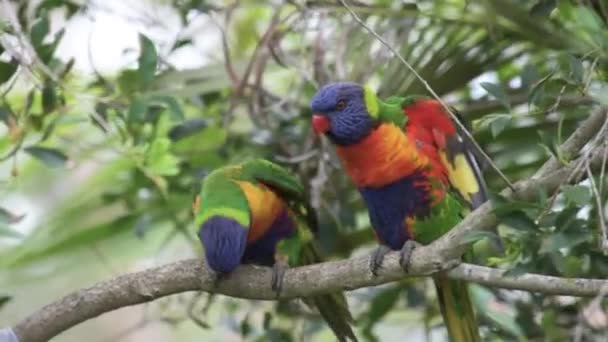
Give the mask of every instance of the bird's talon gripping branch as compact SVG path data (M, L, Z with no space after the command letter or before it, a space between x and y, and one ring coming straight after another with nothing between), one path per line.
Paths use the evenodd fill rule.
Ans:
M226 273L222 273L216 272L213 274L215 275L213 281L213 289L216 290L219 286L220 282L225 278L227 274Z
M417 247L421 245L413 240L410 239L405 242L401 250L400 251L400 264L403 270L407 273L409 273L409 269L411 258L411 256L413 252Z
M275 257L275 262L272 269L272 275L271 286L272 290L276 292L276 296L279 297L283 286L283 281L285 272L289 267L288 263L287 256L276 254Z
M379 269L380 269L384 258L386 254L390 252L391 250L390 248L384 245L380 245L373 253L370 260L370 270L374 276L375 276L379 275L377 273Z

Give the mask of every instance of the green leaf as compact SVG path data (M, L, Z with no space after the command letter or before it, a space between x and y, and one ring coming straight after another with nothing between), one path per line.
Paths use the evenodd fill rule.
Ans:
M249 315L246 315L244 319L241 321L240 328L240 332L242 337L244 338L250 335L252 330L252 329L251 325L249 321Z
M47 79L44 84L42 91L42 102L43 114L47 114L53 111L57 104L57 98L55 86L51 80Z
M67 234L59 234L59 236L52 236L45 239L43 244L34 248L26 248L13 255L7 260L0 260L4 264L14 266L38 260L52 254L68 251L78 247L90 245L99 242L126 231L131 230L135 221L136 217L139 213L134 213L113 219L111 222L95 226L68 232Z
M10 80L14 74L17 70L19 65L15 62L6 62L0 61L0 84L2 84Z
M461 244L464 245L471 243L474 243L481 240L486 238L490 240L494 240L499 239L499 238L496 233L490 231L482 230L473 230L468 232L467 232L463 238L462 239Z
M544 254L557 251L560 249L568 246L568 241L565 235L561 233L552 234L543 238L541 242L540 248L538 252L540 254Z
M20 238L24 236L19 232L15 230L8 226L9 225L3 222L0 222L0 237L16 238Z
M543 131L538 131L538 134L541 140L540 145L547 153L547 154L556 158L561 161L560 156L558 150L558 146L556 136L547 132Z
M137 70L126 70L121 72L118 78L118 85L122 93L126 95L130 95L139 90L139 74Z
M164 176L169 176L179 174L179 160L169 152L171 142L168 138L162 137L154 140L147 151L145 165L147 169L155 175Z
M496 117L489 125L492 136L495 138L503 131L511 121L511 116L499 115L501 116Z
M581 233L576 232L568 233L564 233L558 232L546 236L542 239L540 248L538 252L540 254L544 254L557 251L563 248L572 248L580 244L590 240L590 235L585 232Z
M538 71L536 66L532 64L527 64L523 69L521 75L522 88L529 89L533 86L534 82L536 82L539 78L539 76Z
M58 32L55 35L52 42L48 44L43 44L35 50L40 58L43 63L48 65L52 62L52 58L54 53L60 42L65 32L65 29L63 29Z
M176 141L191 135L198 132L207 127L207 122L203 119L198 118L194 119L188 120L173 127L169 130L168 135L171 140Z
M140 54L138 60L139 65L138 70L140 86L145 87L150 84L154 77L158 60L156 49L152 41L148 38L142 34L139 35L140 47Z
M396 305L398 297L402 291L402 288L398 286L394 286L383 290L377 294L371 302L371 305L369 311L365 316L367 321L366 326L371 327L389 312Z
M588 7L584 6L577 6L574 11L576 23L592 33L599 32L603 30L603 23L600 17L596 16L598 15Z
M534 221L523 212L521 211L515 211L501 217L501 221L505 224L514 229L522 231L532 231L537 229L537 226Z
M591 199L592 195L590 190L588 187L580 185L562 185L562 191L565 197L569 202L582 206L589 203Z
M33 157L39 160L48 166L53 168L58 167L62 167L67 162L68 158L64 153L56 149L38 146L31 146L24 149L25 151Z
M9 224L14 224L20 222L25 216L25 214L19 215L17 215L8 210L4 208L0 207L0 223Z
M128 112L127 117L127 122L141 122L144 120L146 111L148 106L144 99L141 97L135 97L131 102Z
M528 103L533 104L539 104L544 96L544 86L547 81L551 79L551 77L555 74L555 70L552 71L539 80L531 86L528 97Z
M531 8L530 12L531 16L544 17L549 16L553 10L557 7L558 1L556 0L540 0Z
M9 302L12 298L11 296L5 295L0 295L0 309Z
M487 82L482 82L480 85L491 95L499 101L506 108L510 110L511 106L508 98L503 88L500 84L496 84Z
M273 316L271 312L265 312L264 315L263 322L263 326L264 330L266 330L270 329L270 326L272 322Z
M266 330L265 335L261 336L257 339L254 341L263 342L291 342L294 340L293 339L289 332L281 329L275 328L271 328L271 329Z
M42 47L44 39L49 33L49 21L47 15L43 15L42 17L35 21L34 25L31 27L30 34L31 43L36 50L37 51Z
M0 121L4 122L8 128L10 125L10 121L9 121L12 115L8 106L4 105L5 106L0 106Z
M484 116L479 122L478 125L485 127L485 126L489 127L492 136L495 138L504 131L507 126L511 123L512 119L511 115L507 114L492 114Z
M490 194L489 198L490 197L492 205L492 213L500 217L504 217L513 212L522 211L538 210L539 206L535 203L531 202L508 200L498 194Z
M152 103L165 105L169 110L170 116L173 121L180 121L184 120L185 116L179 103L174 96L156 96L151 98L150 100Z
M571 55L568 56L569 61L570 77L570 79L576 83L581 84L583 83L584 75L584 68L581 60Z
M500 328L514 336L523 339L525 335L522 329L516 321L518 314L517 310L508 303L500 300L493 292L486 288L475 284L468 285L472 300L479 313L496 323Z

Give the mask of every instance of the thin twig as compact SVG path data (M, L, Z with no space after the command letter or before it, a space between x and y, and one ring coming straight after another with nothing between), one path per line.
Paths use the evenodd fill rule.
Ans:
M601 240L599 245L600 249L604 252L604 254L608 255L608 232L604 215L604 211L602 206L600 194L597 187L589 164L588 158L585 162L585 167L587 174L587 176L591 184L591 188L595 199L597 208L600 231Z
M511 182L506 176L495 164L489 156L479 145L464 125L452 111L449 107L438 95L428 83L402 56L396 49L370 27L364 23L360 17L352 10L345 0L339 0L340 2L357 22L369 32L373 36L391 51L412 73L424 86L435 99L440 103L453 119L453 120L465 134L478 151L497 173L505 182L511 190L515 190Z

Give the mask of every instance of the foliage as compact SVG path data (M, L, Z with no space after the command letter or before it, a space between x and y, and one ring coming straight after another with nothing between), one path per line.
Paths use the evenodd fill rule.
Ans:
M169 249L181 256L201 253L192 222L191 204L200 180L216 167L254 157L264 157L288 166L304 180L320 219L322 244L327 253L341 258L374 245L364 207L330 150L310 133L308 102L317 87L329 80L351 80L375 84L381 95L426 93L424 86L394 57L354 21L343 7L331 1L288 1L271 4L249 1L219 2L195 0L171 2L145 1L144 5L179 19L178 29L171 28L144 9L132 15L139 33L137 56L115 74L85 73L74 67L75 59L59 58L58 49L72 21L105 11L96 1L86 6L67 0L16 3L17 23L0 19L0 116L1 122L0 155L4 194L40 198L45 204L31 232L17 230L21 218L7 201L0 210L0 264L16 279L27 279L27 270L49 258L118 239L128 239L134 251L151 242L149 236L161 236L157 253L140 251L136 258L154 257ZM563 154L558 147L596 104L608 104L608 87L605 70L608 65L608 8L602 1L518 0L392 2L377 0L364 3L348 1L364 22L394 45L439 95L456 108L472 126L475 138L512 181L530 176L551 154L566 163L574 157ZM608 276L608 260L599 248L599 217L606 215L608 182L602 173L592 179L561 187L559 194L547 194L540 188L537 202L511 202L494 195L495 212L501 219L500 232L506 244L505 256L492 256L486 261L511 273L535 272L553 275L602 278ZM579 333L587 339L606 337L579 314L588 301L581 299L566 301L537 294L524 295L474 286L473 299L480 308L485 339L547 339ZM439 313L427 282L408 280L388 286L355 291L350 298L358 318L360 334L369 339L393 338L407 331L392 332L391 321L406 320L427 333L438 330ZM227 299L212 303L210 312L227 311L229 316L207 322L252 340L288 340L306 336L330 336L317 315L296 304L277 303L276 314L269 305L255 306ZM214 56L199 67L185 68L171 62L173 57L197 46L197 29L202 17L220 36L213 50ZM505 185L488 167L485 175L494 194ZM20 301L10 292L0 297L2 311ZM152 33L165 30L172 39L159 39ZM159 321L170 309L160 305ZM193 337L208 333L203 330L192 331ZM471 236L472 242L488 235Z

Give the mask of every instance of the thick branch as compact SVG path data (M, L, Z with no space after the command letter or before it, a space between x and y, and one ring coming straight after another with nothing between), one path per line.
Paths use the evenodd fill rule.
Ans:
M215 277L202 260L185 260L163 266L121 276L72 293L57 301L42 308L16 325L13 330L21 342L37 342L47 341L68 328L94 317L119 308L151 301L168 295L191 291L201 291L214 292L240 298L264 300L276 299L275 293L270 289L271 270L265 267L243 266L231 274L215 288L213 284ZM388 254L378 276L370 276L368 256L330 262L287 270L282 298L302 297L341 289L348 290L377 285L402 279L406 276L399 265L399 256L396 251ZM526 274L514 277L504 276L502 270L462 263L448 272L449 276L490 286L539 292L557 295L592 296L597 295L603 287L608 287L608 280L592 279L569 279L533 274ZM444 261L439 259L431 246L418 248L412 257L410 276L427 275L440 269L453 266L455 261Z

